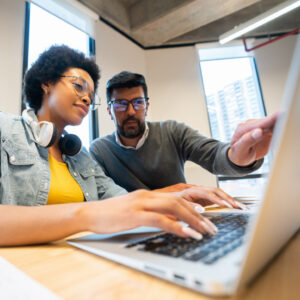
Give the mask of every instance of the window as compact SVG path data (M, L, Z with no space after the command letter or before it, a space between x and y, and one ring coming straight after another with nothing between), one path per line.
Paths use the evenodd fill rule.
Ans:
M252 118L260 118L265 116L265 110L262 97L254 59L253 57L245 56L241 47L235 47L231 48L227 47L222 54L222 49L213 50L211 49L199 49L200 62L200 66L205 94L211 132L212 137L225 142L230 142L232 136L238 124ZM268 157L266 157L263 166L255 172L245 177L235 178L223 176L218 176L218 183L220 187L233 196L258 196L265 182L264 174L268 171Z
M27 56L28 69L41 53L52 45L57 44L64 44L80 51L87 55L93 54L90 46L93 44L89 35L40 7L32 3L27 5L31 8L27 10L30 15L29 20L29 32ZM73 133L79 136L84 146L88 149L91 140L95 137L95 133L91 130L97 131L97 129L90 126L91 123L96 124L95 118L95 114L90 113L88 117L84 118L82 122L79 126L66 126L66 132ZM89 128L93 129L89 130Z

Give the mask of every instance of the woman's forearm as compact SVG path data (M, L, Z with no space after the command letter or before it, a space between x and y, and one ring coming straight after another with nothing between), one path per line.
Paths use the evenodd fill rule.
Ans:
M140 226L154 226L182 237L192 237L198 239L202 238L201 232L203 234L209 233L214 234L218 229L206 218L197 212L190 204L191 199L187 201L179 195L172 193L161 193L143 190L139 190L131 193L100 201L95 201L80 203L62 204L33 207L0 205L0 246L10 246L42 243L54 241L82 231L91 231L97 233L112 233L131 229ZM180 220L190 225L194 230L190 228L187 232L177 220ZM191 191L187 195L199 197L199 190Z
M33 207L0 205L0 246L21 245L43 243L52 241L67 237L72 234L87 230L80 212L84 203L77 204L66 204L43 206Z

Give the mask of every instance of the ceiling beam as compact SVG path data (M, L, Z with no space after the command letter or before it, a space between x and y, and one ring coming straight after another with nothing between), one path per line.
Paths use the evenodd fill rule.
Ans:
M224 17L262 0L259 0L192 0L163 0L152 0L150 5L148 0L142 0L130 7L129 15L131 20L131 36L145 46L150 46L161 45L168 41L186 33Z
M118 0L77 0L95 12L101 17L108 21L115 26L128 34L130 33L130 23L128 11L123 2Z

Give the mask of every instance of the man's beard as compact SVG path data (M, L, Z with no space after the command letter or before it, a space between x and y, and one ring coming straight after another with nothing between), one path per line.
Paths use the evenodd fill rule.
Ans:
M139 119L132 117L130 117L128 118L122 122L122 125L117 125L117 131L120 136L127 138L135 138L143 134L145 130L145 122L141 123ZM133 120L137 122L137 128L130 127L125 130L124 128L127 121L131 121L129 120Z

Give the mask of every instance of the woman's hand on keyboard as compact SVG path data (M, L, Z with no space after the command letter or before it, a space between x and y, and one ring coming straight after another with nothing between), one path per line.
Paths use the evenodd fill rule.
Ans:
M189 205L185 199L171 193L162 193L144 190L139 190L129 194L105 200L85 203L81 208L78 219L86 226L85 230L101 233L112 233L131 229L140 226L151 226L160 228L165 231L175 234L182 237L192 237L197 239L201 239L203 234L208 233L214 235L217 231L216 226L203 216L196 212L194 208ZM184 227L177 221L182 221L188 224L191 228Z

